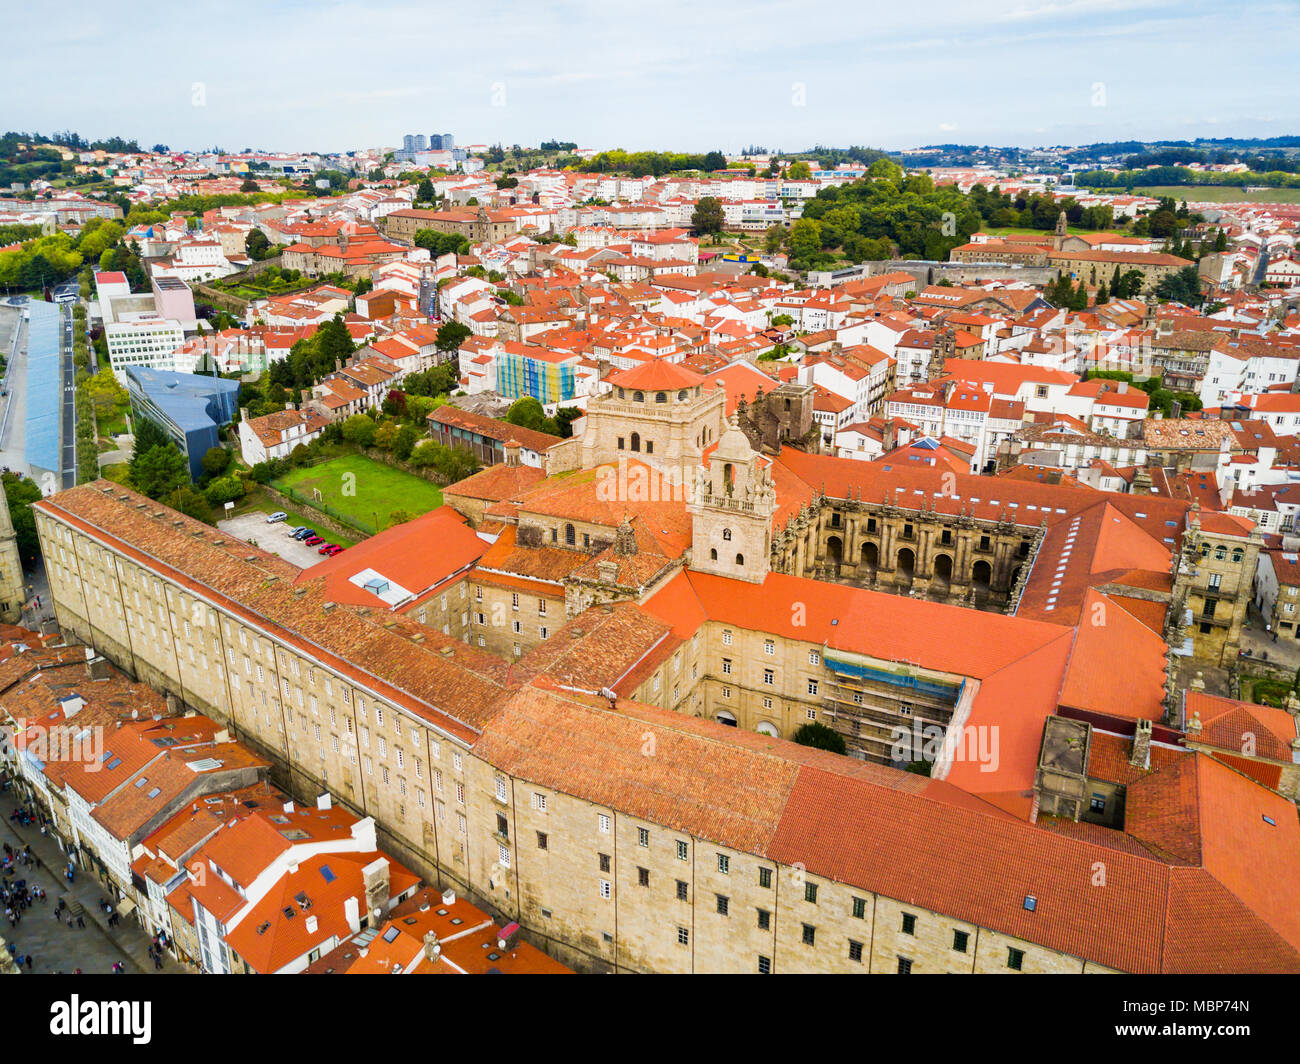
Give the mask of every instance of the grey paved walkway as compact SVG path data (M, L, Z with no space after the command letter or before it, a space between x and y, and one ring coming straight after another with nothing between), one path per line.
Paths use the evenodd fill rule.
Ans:
M41 835L37 825L21 826L9 819L17 805L12 790L0 794L0 813L3 817L0 839L17 849L29 843L35 862L31 869L18 868L12 878L25 878L29 885L41 885L48 894L47 902L34 904L13 929L7 927L0 912L0 934L21 953L34 955L33 974L58 972L69 974L80 968L85 974L109 974L114 961L124 962L127 974L159 974L148 954L149 938L132 916L124 917L117 926L109 928L99 902L109 898L90 872L78 870L71 885L62 874L68 861L53 837ZM65 897L69 904L79 901L84 909L85 928L71 928L51 917L58 898ZM191 970L167 956L163 962L163 973L183 973Z

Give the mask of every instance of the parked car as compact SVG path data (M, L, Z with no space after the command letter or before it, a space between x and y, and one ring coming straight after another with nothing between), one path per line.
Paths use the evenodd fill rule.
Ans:
M293 538L300 540L304 540L309 536L314 535L314 530L309 527L304 526L296 530L293 534Z
M302 541L309 546L316 546L324 542L324 538L314 534L307 537Z
M287 513L282 511L278 511L268 515L266 519L268 524L284 521L287 519Z
M318 548L318 554L323 555L329 555L335 545L327 543Z
M338 553L342 552L345 548L339 545L330 545L327 552L326 552L328 556L332 557Z

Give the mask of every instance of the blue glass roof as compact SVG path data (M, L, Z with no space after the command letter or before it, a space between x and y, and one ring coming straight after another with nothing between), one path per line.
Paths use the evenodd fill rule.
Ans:
M61 312L59 306L33 299L29 304L26 388L25 456L30 466L59 473L62 469L60 432L63 386L60 348Z

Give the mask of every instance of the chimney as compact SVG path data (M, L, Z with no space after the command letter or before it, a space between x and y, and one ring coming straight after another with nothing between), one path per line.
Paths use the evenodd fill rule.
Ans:
M377 850L376 826L373 816L367 816L353 824L351 828L351 836L357 840L359 852L371 852Z
M294 803L291 801L286 801L283 806L283 812L286 814L292 814L294 811Z
M388 859L380 857L362 869L367 911L372 914L385 912L389 906L390 883L390 872Z
M1152 721L1139 719L1136 723L1136 727L1130 761L1130 765L1146 770L1150 768L1150 748L1152 733Z
M344 917L350 932L355 933L360 932L360 915L359 910L360 906L359 899L355 896L350 896L344 899Z
M1118 381L1117 384L1117 392L1120 394L1125 394L1128 389L1128 383L1124 381Z
M618 564L610 560L602 560L597 563L598 579L601 584L614 584L618 575Z
M520 930L520 925L516 922L511 922L503 927L498 934L498 948L502 950L512 950L517 946Z
M505 464L510 467L516 467L520 465L520 456L521 446L519 442L512 438L506 442L504 446L505 458Z
M309 934L315 934L318 929L318 920L317 916L313 914L306 917L306 929Z
M441 896L443 905L450 906L456 902L456 895L454 889L448 888L443 891Z
M318 797L316 805L318 810L330 810L332 803L331 796L326 792Z

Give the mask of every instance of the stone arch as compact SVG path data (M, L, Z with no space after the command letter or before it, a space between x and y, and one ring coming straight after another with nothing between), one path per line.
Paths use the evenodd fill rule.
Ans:
M632 432L630 439L630 450L634 452L640 452L641 448L641 438L639 432Z
M972 584L976 590L985 591L989 590L992 578L992 565L983 559L975 562L972 568Z
M762 721L756 727L756 733L779 738L780 733L776 726L767 721Z
M874 576L879 566L879 547L876 543L869 541L863 544L860 551L860 568L864 574Z
M837 566L841 564L843 555L843 543L839 536L831 536L827 541L826 550L827 560Z
M725 710L720 710L716 715L716 720L722 724L733 727L737 727L738 723L735 715Z
M933 567L934 580L945 587L951 583L953 568L953 560L951 556L945 553L941 553L935 556Z
M916 558L915 552L909 547L902 547L897 552L895 565L900 582L909 585L911 584L915 574Z

